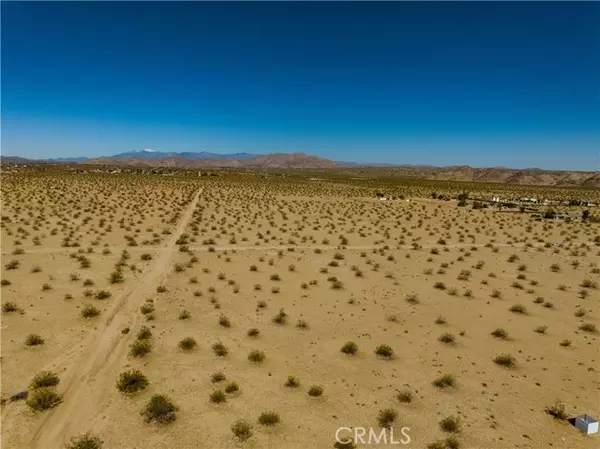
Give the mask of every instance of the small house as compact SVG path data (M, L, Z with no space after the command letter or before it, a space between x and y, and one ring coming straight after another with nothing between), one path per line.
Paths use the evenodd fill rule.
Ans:
M574 425L585 433L588 434L593 434L598 433L599 427L598 421L586 414L575 418L575 422Z

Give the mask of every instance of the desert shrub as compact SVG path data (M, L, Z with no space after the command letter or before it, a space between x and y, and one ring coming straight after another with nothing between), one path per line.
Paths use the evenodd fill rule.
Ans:
M260 333L259 329L256 328L252 328L248 330L247 335L250 337L257 337Z
M245 421L239 420L232 424L231 429L232 432L237 439L242 442L248 440L253 434L251 425Z
M396 396L399 402L404 403L412 403L413 393L407 390L403 390L403 391L398 392L397 396Z
M439 325L443 325L447 323L446 319L444 317L440 316L435 320L435 324Z
M314 385L310 387L308 391L308 395L312 397L318 397L322 395L324 391L323 387L318 385Z
M93 306L89 305L83 308L81 312L81 316L84 318L90 318L98 316L100 314L100 310Z
M358 349L358 345L352 341L348 341L342 346L341 351L342 352L349 355L354 355L357 353Z
M527 310L525 306L522 304L515 304L509 308L509 312L510 311L514 313L525 315L527 314Z
M389 345L385 344L380 344L375 350L375 354L380 357L387 359L389 359L393 358L394 354L393 350Z
M508 368L514 368L516 365L516 361L515 357L509 354L503 354L496 356L493 360L495 364Z
M130 353L129 351L130 356L138 358L146 356L151 351L152 347L150 341L146 340L136 340L130 347Z
M543 325L535 328L534 331L541 334L545 334L547 330L547 326Z
M232 381L227 384L224 389L226 393L231 394L236 392L240 390L239 384L236 382Z
M8 270L13 270L17 269L20 265L20 264L19 260L15 259L14 259L9 262L5 264L5 269Z
M581 284L581 287L591 289L598 289L598 285L596 282L592 281L589 279L584 279Z
M558 343L561 345L559 346L567 347L571 346L571 340L565 339Z
M451 344L455 342L455 336L449 333L444 333L437 339L441 342L447 344Z
M397 413L394 409L388 408L380 411L377 417L378 423L380 427L385 428L389 428L393 425L397 417Z
M191 337L186 337L180 341L178 345L180 349L184 350L185 351L190 351L194 349L196 347L197 343L195 339Z
M507 331L501 328L497 328L490 334L493 336L499 339L501 339L505 340L508 338L508 334Z
M287 319L287 315L284 311L283 309L280 309L279 313L272 318L272 320L274 323L282 325L286 323Z
M178 409L167 396L161 395L153 395L141 413L147 423L154 422L162 424L170 423L176 419L176 413Z
M110 274L109 279L109 283L112 284L121 283L125 280L124 279L123 273L119 270L115 270Z
M229 351L228 350L223 343L219 342L218 342L214 344L213 344L212 348L214 352L217 356L225 356L227 355Z
M446 287L444 283L439 281L434 284L434 288L442 290L446 289Z
M226 376L221 372L217 372L211 375L211 382L214 383L218 383L223 381L226 380Z
M456 379L454 375L450 374L444 374L438 378L433 381L433 385L441 389L443 389L449 387L454 387L456 384Z
M420 302L416 294L410 294L406 296L405 300L410 304L415 305L420 303Z
M142 326L139 331L137 335L137 339L140 340L147 340L151 338L152 334L151 329L146 326Z
M56 392L54 388L50 387L42 387L34 390L30 392L27 398L26 403L29 407L36 411L43 411L57 406L62 400L62 396Z
M123 393L130 394L143 390L148 386L149 382L147 378L141 371L137 370L132 370L121 373L117 382L117 389Z
M221 390L215 390L210 394L209 399L211 403L215 403L217 404L226 402L227 399L225 393Z
M181 320L185 320L190 318L191 316L191 314L186 310L184 310L180 312L178 319Z
M60 380L58 376L55 373L47 371L42 371L36 374L30 383L29 386L30 389L33 390L40 388L49 387L53 387L59 384Z
M11 285L11 281L7 279L3 279L0 281L0 285L3 286L7 286Z
M263 351L258 350L254 350L249 353L248 358L251 362L258 363L262 363L265 359L266 357Z
M19 308L16 303L9 301L2 305L2 312L5 313L15 312L19 310Z
M99 300L101 300L109 298L111 295L111 293L105 290L100 290L95 294L95 298Z
M442 431L452 433L456 433L460 431L460 421L458 417L450 416L441 420L439 424Z
M288 376L285 386L291 388L295 388L299 387L300 384L296 376L289 375L291 376Z
M94 435L90 431L78 437L74 437L64 445L64 449L101 449L103 445L103 441L98 437Z
M221 315L219 318L219 324L224 327L228 328L231 327L231 323L229 319L229 318L224 315Z
M148 303L146 304L145 304L140 307L140 311L143 315L147 315L153 312L154 312L154 307L152 304Z
M36 334L31 334L26 337L25 341L25 345L28 346L35 346L40 345L44 343L44 339L40 336Z
M152 254L148 253L144 253L140 256L141 260L146 261L152 260L153 257Z
M564 420L568 419L568 415L565 411L565 407L563 403L556 402L555 404L545 409L546 413L553 417L553 418L561 420Z
M259 416L258 421L261 425L268 426L273 426L279 423L280 421L280 415L272 411L267 411L269 412L264 412Z
M591 323L585 323L580 326L579 325L579 329L585 332L597 334L595 333L598 333L596 325Z

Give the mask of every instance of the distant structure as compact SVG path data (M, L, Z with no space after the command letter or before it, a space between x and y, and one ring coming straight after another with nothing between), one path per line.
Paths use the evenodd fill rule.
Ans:
M520 198L520 202L538 203L538 199L536 198L531 198L523 197L525 198Z

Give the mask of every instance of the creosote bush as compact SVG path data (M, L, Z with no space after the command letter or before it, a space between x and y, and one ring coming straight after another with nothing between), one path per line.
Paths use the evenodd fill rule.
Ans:
M402 403L412 403L413 393L407 390L403 390L403 391L398 392L396 398L397 396L398 401Z
M280 421L280 417L278 413L272 411L262 412L258 419L258 421L261 425L266 426L273 426L279 423Z
M43 388L38 388L30 392L27 398L26 402L29 407L36 411L43 411L55 407L60 404L62 400L62 396L56 392L53 387L41 387Z
M493 359L494 363L507 368L514 368L516 365L516 361L515 357L509 354L502 354L497 356Z
M289 388L295 388L299 387L300 384L298 379L295 377L297 376L289 375L286 382L284 385Z
M137 340L131 344L129 353L131 357L140 358L146 356L152 350L152 346L149 340Z
M232 432L237 439L242 442L247 440L252 437L253 434L251 425L245 421L239 420L232 424L231 429Z
M86 319L95 317L99 315L100 314L100 310L93 306L89 305L88 305L83 308L81 312L81 316Z
M342 346L341 351L345 354L351 355L355 355L356 354L358 350L358 346L355 342L349 341Z
M195 339L191 337L186 337L179 342L179 348L185 351L190 351L194 349L196 347L197 343Z
M42 371L36 374L30 383L29 388L33 390L46 387L52 387L58 385L60 381L59 377L55 373L48 371Z
M149 383L148 379L141 371L137 370L132 370L121 373L117 382L117 389L122 392L127 394L131 394L146 389Z
M388 408L380 411L377 417L378 423L380 427L385 428L389 428L393 425L397 417L397 413L394 409Z
M564 420L568 419L568 415L565 411L565 407L563 403L556 402L555 404L545 409L546 413L547 413L555 419Z
M262 363L265 359L266 357L263 351L258 350L254 350L250 352L247 359L254 363Z
M450 416L441 420L439 424L442 431L452 433L456 433L460 431L460 421L458 417Z
M433 385L441 389L447 388L450 387L455 387L456 385L456 379L454 375L450 374L444 374L438 378L433 381Z
M101 449L103 445L103 441L98 437L94 435L90 432L89 432L77 437L73 437L69 442L65 444L64 449Z
M308 392L308 395L312 397L318 397L322 395L324 391L323 387L322 387L318 385L314 385L312 386L311 386Z
M25 341L25 345L28 346L35 346L44 344L44 339L40 336L36 334L31 334L26 337Z
M141 413L147 423L153 422L161 424L168 424L176 419L176 413L178 409L166 395L153 395Z
M227 399L225 393L221 390L216 390L211 393L211 394L209 398L210 402L213 403L217 404L226 402Z
M386 359L392 359L394 356L394 352L390 345L384 344L380 344L375 350L375 354L380 357Z

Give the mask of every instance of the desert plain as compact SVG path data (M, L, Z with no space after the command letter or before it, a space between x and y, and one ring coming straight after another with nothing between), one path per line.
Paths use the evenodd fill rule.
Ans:
M584 435L567 420L585 413L600 419L599 361L600 239L599 207L564 207L565 200L599 203L599 189L382 179L352 175L217 172L215 176L88 173L42 170L3 174L1 203L2 273L1 379L2 383L2 448L11 449L107 448L122 449L403 447L412 448L598 448L598 435ZM340 428L395 429L397 441L406 427L411 442L398 444L336 443L336 432ZM536 206L538 211L501 210L493 204L475 209L471 198L494 198L544 197L556 205ZM551 207L563 218L543 218ZM465 191L469 199L460 206L455 198Z

